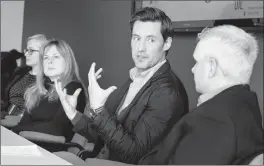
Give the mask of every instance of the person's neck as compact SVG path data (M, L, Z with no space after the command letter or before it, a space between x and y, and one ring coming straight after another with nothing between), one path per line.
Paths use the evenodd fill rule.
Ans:
M232 86L240 84L241 83L238 83L234 81L227 80L221 79L223 80L218 80L213 84L212 85L210 88L209 92L218 91L220 89L222 89L223 90L228 88Z
M198 99L198 103L197 106L198 106L203 103L212 98L223 91L231 87L240 84L238 83L233 82L219 81L219 83L215 84L213 84L213 86L208 88L207 92L201 94Z
M57 80L58 82L59 78L60 77L49 77L49 79L53 82L55 82Z
M31 75L37 75L38 71L38 68L36 66L32 66L32 70L30 72Z

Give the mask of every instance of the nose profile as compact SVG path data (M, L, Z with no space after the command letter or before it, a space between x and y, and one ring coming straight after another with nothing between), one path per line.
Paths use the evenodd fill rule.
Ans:
M24 55L26 57L29 55L28 52L25 52Z
M24 50L24 55L26 58L29 54L30 53L26 50Z
M195 65L194 65L191 70L192 72L193 73L194 73L195 67Z

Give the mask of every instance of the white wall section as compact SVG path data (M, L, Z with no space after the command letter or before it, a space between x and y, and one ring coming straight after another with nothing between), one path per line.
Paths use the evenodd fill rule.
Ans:
M15 49L21 52L22 52L22 42L23 26L24 6L24 1L1 1L1 51L10 51L11 49Z

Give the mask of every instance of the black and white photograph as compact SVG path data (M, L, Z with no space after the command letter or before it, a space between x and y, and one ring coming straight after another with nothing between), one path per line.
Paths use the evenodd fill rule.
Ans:
M114 166L141 165L263 165L264 151L263 64L263 37L264 32L263 9L263 0L235 0L198 0L194 1L174 0L1 0L1 145L1 165L76 165L91 166L95 165Z

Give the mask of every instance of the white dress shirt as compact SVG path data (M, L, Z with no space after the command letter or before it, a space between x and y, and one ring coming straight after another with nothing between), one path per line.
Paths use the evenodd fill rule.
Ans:
M131 83L125 99L122 105L118 111L118 114L119 116L120 112L130 104L136 95L145 84L154 74L166 61L166 59L162 61L161 61L151 68L143 72L139 72L137 68L135 67L130 70L130 78L131 78L133 82Z

